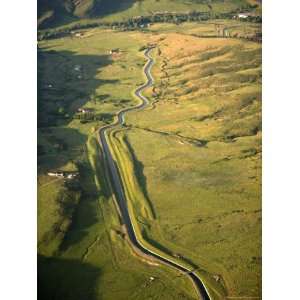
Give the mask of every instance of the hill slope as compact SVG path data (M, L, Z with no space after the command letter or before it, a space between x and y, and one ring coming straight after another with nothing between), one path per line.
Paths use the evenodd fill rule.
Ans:
M254 5L247 0L189 0L185 1L179 0L125 0L121 1L117 0L38 0L38 26L43 28L51 26L56 26L74 20L82 18L100 17L109 20L122 20L139 15L149 15L158 11L190 11L194 10L201 11L207 11L211 10L217 12L221 12L230 11L238 9L244 9Z

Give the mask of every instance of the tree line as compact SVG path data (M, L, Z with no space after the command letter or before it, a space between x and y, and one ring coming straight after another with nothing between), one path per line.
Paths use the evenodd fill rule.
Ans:
M117 29L126 31L129 30L134 30L144 28L150 24L157 23L170 23L179 24L185 22L195 22L206 21L212 19L232 19L241 9L234 10L236 11L225 13L216 13L211 11L207 12L192 11L187 13L167 13L169 12L161 13L157 13L152 15L146 16L139 16L130 18L125 21L105 22L97 21L84 24L80 23L75 24L66 28L38 31L38 40L57 38L73 34L73 31L81 29L85 29L98 27L107 28ZM262 22L261 16L248 16L244 21L248 21L258 23ZM243 10L249 12L250 8Z

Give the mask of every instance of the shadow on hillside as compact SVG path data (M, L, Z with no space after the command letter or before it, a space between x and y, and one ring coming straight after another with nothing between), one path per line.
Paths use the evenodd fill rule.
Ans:
M38 127L48 127L60 125L67 125L74 118L76 111L92 98L97 88L102 85L108 83L118 83L118 80L102 80L95 77L100 69L112 63L110 55L78 55L74 52L68 51L57 51L44 49L38 51ZM101 102L101 99L96 100Z
M136 174L136 178L147 202L151 210L151 214L155 220L156 216L154 208L149 196L147 188L147 179L145 175L144 174L144 167L143 163L138 160L136 156L135 152L127 137L124 140L124 141L132 157L134 168L134 170Z
M101 68L112 63L111 59L109 55L78 55L74 52L68 51L55 51L46 48L38 51L38 85L37 89L38 97L38 115L37 126L39 131L38 140L38 164L45 173L47 168L58 169L68 161L74 160L85 151L84 147L87 140L87 136L83 134L77 129L65 127L76 118L80 122L93 124L97 125L97 116L92 113L90 119L82 119L83 114L78 113L78 109L84 106L87 102L92 100L95 94L95 90L105 83L118 83L118 80L103 80L96 78L97 73L100 72ZM98 102L105 101L110 101L105 98L98 97L94 100Z
M157 241L152 239L148 234L146 230L143 230L142 233L143 238L150 244L156 248L161 250L163 252L169 255L174 257L174 253L169 249L161 244ZM195 269L198 269L198 265L197 265L191 260L183 256L180 256L180 260L183 261L191 266Z
M71 226L68 231L64 238L59 250L60 252L67 251L71 247L81 242L81 241L88 233L88 228L92 226L98 222L105 222L104 217L101 213L99 215L99 205L98 201L103 201L111 196L110 191L103 186L101 186L101 190L98 190L94 181L94 177L95 175L91 169L88 163L84 163L79 165L80 174L83 174L81 179L83 183L82 186L83 186L80 201L76 208L75 213L74 213ZM97 166L97 168L101 168L101 166ZM89 184L84 185L85 182Z
M93 16L96 17L103 17L103 16L121 12L126 10L133 6L136 2L139 2L139 0L129 0L117 1L105 0L101 0L103 1L97 3L93 12Z
M63 7L59 5L45 5L39 2L45 1L47 0L40 0L38 3L38 19L39 29L56 28L54 27L60 26L67 25L75 21L79 21L82 18L100 18L110 14L119 13L128 9L133 6L137 2L140 0L130 0L114 1L108 0L94 1L93 6L87 10L82 12L82 17L80 18L74 11L68 11ZM48 18L41 22L41 17L48 11L53 11L52 15Z
M38 51L38 161L39 174L46 174L50 171L60 170L67 163L71 161L75 162L79 170L80 186L81 195L79 203L75 208L73 215L71 217L71 225L64 237L62 244L58 249L60 253L75 244L80 242L86 235L89 227L99 221L99 215L97 215L97 202L101 196L110 196L106 191L98 191L95 185L94 174L87 158L86 145L87 139L87 135L75 128L66 127L76 118L76 122L84 121L83 125L89 122L91 126L97 126L98 122L93 114L91 119L79 119L78 109L83 106L94 97L95 90L105 83L118 83L118 80L103 80L96 78L97 73L101 72L101 68L112 63L109 55L78 55L74 52L68 51L56 51L44 48ZM97 97L95 101L109 101L109 95L103 95L106 97Z
M83 145L87 142L87 136L80 133L78 129L72 128L53 127L49 128L40 128L39 133L41 134L38 138L38 150L37 162L39 166L39 173L46 173L51 170L59 170L63 166L70 161L75 161L81 155L83 155L85 150Z
M38 265L37 278L38 300L61 300L65 299L76 300L84 300L82 299L95 300L100 298L96 293L97 287L101 273L101 270L89 264L80 262L81 261L61 258L48 258L39 254L37 259Z

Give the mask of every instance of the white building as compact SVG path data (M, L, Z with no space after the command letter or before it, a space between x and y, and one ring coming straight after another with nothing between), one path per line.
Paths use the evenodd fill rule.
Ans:
M88 108L80 108L79 107L78 112L83 113L88 113L92 112L92 110Z
M249 17L249 15L245 13L240 13L239 15L238 13L238 18L243 19L245 19Z
M78 72L81 71L81 66L79 65L75 65L74 68L74 70Z

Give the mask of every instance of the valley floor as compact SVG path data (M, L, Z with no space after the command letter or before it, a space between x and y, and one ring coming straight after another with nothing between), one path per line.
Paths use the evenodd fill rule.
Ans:
M116 112L123 108L136 105L138 101L131 93L144 82L142 70L145 61L141 48L150 42L157 45L153 53L155 64L152 72L156 84L145 93L152 103L143 111L128 113L124 127L115 130L108 136L129 195L128 204L142 238L147 244L162 253L194 268L207 282L216 300L231 297L261 298L261 286L261 49L261 45L244 39L260 30L252 24L219 20L217 25L208 22L204 24L189 23L180 25L157 24L145 32L124 32L96 29L83 31L84 38L67 37L39 42L39 65L38 192L38 231L39 295L44 299L196 299L194 288L187 278L166 267L150 265L135 255L128 243L104 170L104 162L97 139L98 128L112 122ZM57 170L79 173L79 178L72 180L50 177L46 173ZM236 38L217 37L220 29L235 30ZM111 54L111 49L120 49ZM86 112L77 110L86 107Z

